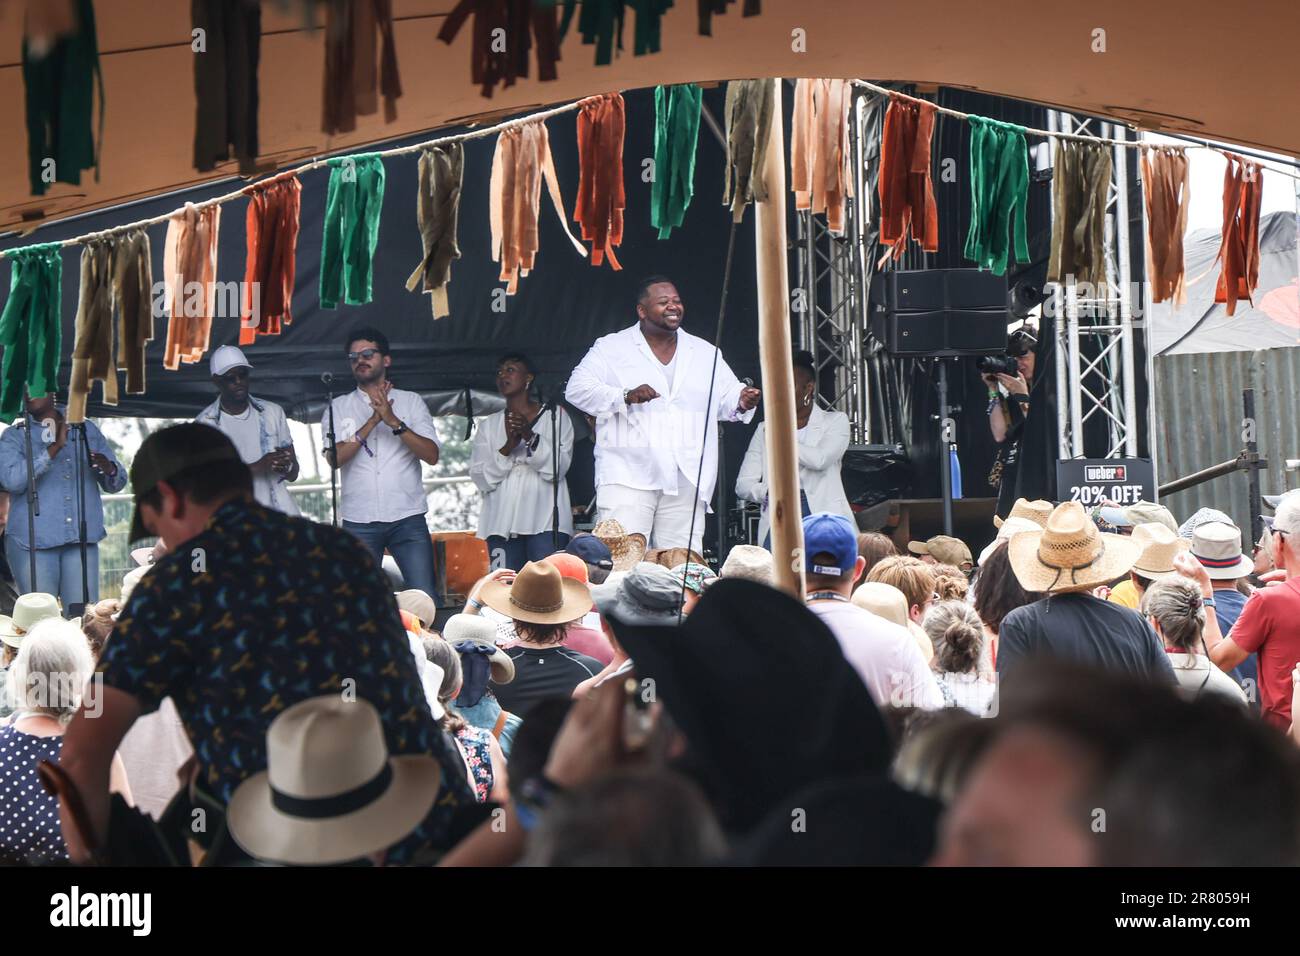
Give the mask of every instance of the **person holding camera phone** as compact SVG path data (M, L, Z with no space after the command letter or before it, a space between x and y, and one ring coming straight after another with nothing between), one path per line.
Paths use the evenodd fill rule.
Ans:
M1005 356L984 357L980 362L981 377L988 387L988 415L991 432L997 447L996 456L988 477L989 484L999 492L998 515L1005 515L1017 497L1027 497L1026 493L1018 489L1020 484L1018 470L1023 434L1031 405L1031 393L1035 385L1038 340L1027 326L1014 332L1009 337Z
M300 511L285 485L298 477L299 467L285 413L278 404L256 400L250 393L251 365L238 347L227 345L215 349L209 362L212 380L219 397L195 417L195 422L216 428L228 436L252 472L255 498L260 504L293 516L300 516Z

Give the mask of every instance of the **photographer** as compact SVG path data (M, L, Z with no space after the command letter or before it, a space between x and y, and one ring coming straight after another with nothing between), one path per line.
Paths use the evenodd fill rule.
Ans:
M1045 496L1044 489L1027 488L1019 466L1023 450L1023 438L1031 407L1031 398L1036 386L1038 340L1029 326L1012 333L1009 337L1005 357L988 357L980 361L981 377L988 387L988 413L990 428L996 446L996 455L988 477L989 484L999 492L998 514L1005 516L1017 497L1041 498Z

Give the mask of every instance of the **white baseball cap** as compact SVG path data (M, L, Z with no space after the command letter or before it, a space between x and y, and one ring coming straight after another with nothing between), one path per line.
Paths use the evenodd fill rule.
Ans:
M243 367L252 368L241 349L230 345L223 345L213 351L210 360L211 375L220 376L234 368Z

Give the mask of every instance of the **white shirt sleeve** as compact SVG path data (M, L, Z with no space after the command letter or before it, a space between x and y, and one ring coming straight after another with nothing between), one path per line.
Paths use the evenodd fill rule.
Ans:
M723 421L739 421L747 423L752 420L756 412L756 407L743 412L739 408L740 393L746 386L736 377L723 357L719 354L715 386L717 419ZM708 359L712 363L712 355Z
M413 432L431 440L440 448L440 443L435 423L424 400L416 393L410 393L411 398L409 410L403 421Z
M767 488L763 478L765 447L765 432L764 423L760 423L751 438L736 480L735 493L740 499L762 504L767 494Z
M551 440L552 430L551 414L557 415L555 426L559 441L558 465L561 478L566 474L572 461L574 434L572 423L568 414L561 409L553 408L549 413L543 414L534 427L534 434L538 439L538 443L526 461L528 466L537 472L546 482L554 481L554 464Z
M508 457L500 455L498 445L498 436L494 426L498 416L490 416L481 420L474 437L470 458L469 473L476 487L485 495L492 493L512 470L512 463Z
M617 385L618 379L601 351L601 346L598 342L592 346L571 375L564 395L567 401L584 412L598 418L626 410L626 405L623 399L623 389Z

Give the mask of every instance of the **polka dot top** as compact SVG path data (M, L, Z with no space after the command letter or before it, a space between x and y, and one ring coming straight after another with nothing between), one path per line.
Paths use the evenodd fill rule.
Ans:
M36 768L41 760L59 761L63 740L62 736L35 736L18 731L11 725L0 728L0 864L42 864L68 861L68 855L60 830L59 810L56 798L46 792L38 779Z

